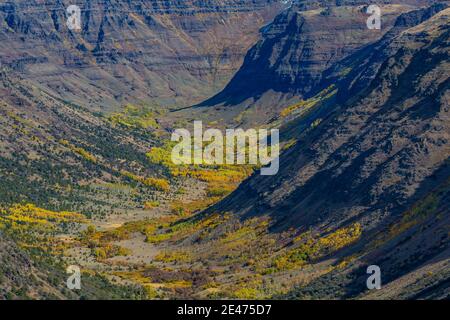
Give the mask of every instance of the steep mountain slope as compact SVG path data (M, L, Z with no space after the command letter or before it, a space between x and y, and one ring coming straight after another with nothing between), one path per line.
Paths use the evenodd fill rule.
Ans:
M123 171L139 172L148 176L160 173L157 167L150 165L144 155L155 142L151 127L145 130L127 130L111 121L94 115L85 108L65 102L39 89L32 81L16 79L11 81L9 72L1 72L0 91L2 95L0 102L0 177L0 200L3 205L25 201L37 204L52 204L58 208L65 201L82 204L86 203L72 193L72 187L100 181L117 181L128 178L123 175Z
M259 28L273 17L283 6L277 1L82 1L78 2L82 10L82 31L71 32L66 28L65 2L15 1L0 4L0 281L0 299L47 298L88 298L140 298L146 296L138 289L113 285L93 270L83 276L82 292L73 292L66 288L65 261L61 261L60 252L40 251L45 244L33 238L35 231L26 224L51 224L41 218L47 209L53 209L59 217L62 210L75 211L92 218L89 222L106 228L143 217L147 218L161 211L168 214L172 200L197 200L203 193L203 184L197 180L188 181L198 189L185 197L181 185L187 178L174 178L163 165L150 161L146 154L151 148L162 145L160 134L165 134L155 119L164 109L153 104L194 103L216 92L238 68L246 51L257 40ZM56 241L54 247L70 249L70 238L80 230L68 228L44 236ZM11 225L3 222L17 203L40 207L33 219L27 214L11 217ZM96 247L87 249L89 254L94 253ZM127 252L118 250L115 254Z
M41 257L38 259L33 259L24 250L20 249L14 241L8 240L0 231L0 300L22 299L50 299L52 300L59 299L137 299L145 297L143 292L134 287L122 287L110 284L106 279L95 275L83 274L83 291L69 290L66 286L66 282L68 275L60 265L55 265Z
M0 33L2 65L0 71L0 231L0 298L141 298L274 298L447 298L449 290L449 153L449 10L441 6L410 12L420 1L403 1L413 6L390 6L387 22L394 27L365 39L364 20L355 6L368 1L300 1L299 6L280 15L274 24L263 29L267 37L251 51L259 66L252 71L270 75L249 77L239 84L244 90L263 88L261 108L270 100L278 107L257 112L245 119L253 124L269 120L291 100L305 99L275 124L287 122L282 129L282 137L289 147L281 157L280 173L272 177L251 176L237 191L204 213L195 214L225 195L248 174L246 168L187 168L185 172L168 164L167 137L156 120L159 110L146 104L128 105L123 111L106 117L92 110L111 111L129 101L173 103L197 100L234 73L246 47L256 39L256 29L279 9L275 1L86 1L82 3L84 25L81 34L64 30L63 2L43 5L41 1L20 1L0 5L3 26ZM66 260L59 261L44 243L36 241L33 227L41 223L47 210L35 208L34 204L60 211L65 209L85 214L90 225L72 226L43 235ZM92 273L99 272L126 283L139 283L145 291L113 286L105 279L94 276L86 281L81 294L66 291L64 268L55 262L78 264ZM381 265L385 291L365 292L366 266L372 264ZM267 59L257 60L259 47L271 50L265 41L274 40L275 68L267 67ZM232 118L241 114L243 104L225 116ZM270 93L270 82L274 83L282 96ZM347 6L323 10L324 3L334 7L339 2ZM238 85L230 98L242 98ZM24 215L10 214L17 205ZM336 26L341 27L336 37L331 30ZM236 36L244 37L242 43L236 44ZM49 218L64 217L59 211ZM214 115L219 124L223 114Z
M450 30L449 25L450 9L445 9L425 22L402 31L396 36L387 36L379 44L372 47L376 52L364 51L368 62L384 57L379 66L372 69L376 72L372 82L348 73L346 83L364 82L350 88L361 88L357 93L340 88L343 101L333 105L307 130L300 130L302 119L297 124L297 143L280 157L280 173L272 177L264 177L257 174L242 184L240 188L210 211L234 212L243 217L270 216L274 222L273 231L285 230L294 227L301 233L306 231L321 235L358 223L362 229L362 236L354 245L340 253L334 254L333 259L348 257L344 270L335 270L295 293L299 297L355 297L365 290L365 267L372 264L380 264L386 280L394 288L388 296L397 297L444 296L448 294L448 271L449 215L448 180L450 176L450 123L449 119L450 83ZM415 283L426 265L430 265L429 283ZM422 21L422 15L418 15L417 24ZM336 290L329 290L334 282Z
M200 104L201 112L220 113L229 121L235 117L245 125L250 125L255 122L263 123L278 116L281 109L299 101L313 96L314 87L320 82L323 71L361 47L377 40L389 30L400 13L414 9L415 5L424 4L429 2L395 1L387 1L392 5L382 5L382 30L368 30L366 23L368 18L366 1L343 1L339 7L324 3L307 5L305 1L278 15L274 22L263 30L263 38L248 53L241 68L222 92Z
M52 270L38 269L29 257L25 253L20 250L14 242L5 240L0 233L0 260L1 264L0 277L0 299L27 298L63 298L62 286L58 289L53 285L49 283L48 275ZM61 279L61 285L65 282ZM32 272L33 277L29 277Z
M450 223L448 207L450 199L449 179L426 196L413 205L403 213L401 219L381 230L368 239L367 243L357 245L351 256L343 259L339 256L340 267L302 287L297 288L284 297L302 299L313 297L323 299L347 298L368 299L448 299L450 295L450 253L448 233ZM366 291L367 268L370 264L380 266L381 270L382 290ZM344 251L343 255L350 254Z
M179 103L184 105L200 101L215 92L225 84L239 66L247 49L257 40L259 27L266 23L284 6L277 1L158 1L78 1L82 11L82 30L78 32L69 31L66 25L65 11L68 4L61 1L36 1L4 2L0 4L0 247L0 298L139 298L141 291L114 286L91 270L92 280L88 274L81 293L71 292L65 287L66 275L59 254L38 250L45 245L39 241L27 242L34 234L34 230L26 228L29 221L47 224L41 217L47 209L54 209L57 217L62 210L75 211L93 218L90 222L107 228L141 217L147 218L161 211L168 214L172 200L203 197L203 184L197 180L189 181L197 190L186 196L182 193L182 184L187 178L174 178L161 163L151 162L146 155L150 149L162 144L164 132L155 119L164 111L157 103L169 105ZM17 230L4 223L12 207L18 204L35 205L46 209L37 209L38 220L26 215L11 218ZM65 240L79 229L59 230ZM62 240L56 246L71 247Z
M297 132L298 143L282 156L280 160L289 159L281 168L282 172L274 177L262 177L258 175L254 176L255 183L246 183L246 188L255 186L257 190L266 188L258 182L267 180L268 184L282 186L281 181L294 178L282 173L295 172L299 175L294 179L302 186L321 169L337 169L342 165L351 166L354 159L358 158L359 153L371 158L378 152L389 153L373 163L378 165L384 162L380 159L392 161L400 160L388 156L392 151L395 155L409 144L422 143L425 137L420 138L420 131L424 135L436 134L436 138L425 142L442 146L435 151L445 159L446 148L446 115L448 103L447 88L448 83L447 46L445 18L448 8L423 24L403 31L386 43L384 38L379 42L385 44L369 56L384 57L383 62L378 64L379 70L375 68L375 79L368 83L366 77L356 78L349 72L345 82L365 82L366 86L355 95L350 96L344 91L339 94L343 97L347 96L345 103L335 104L325 119L321 119L321 123L314 128ZM285 201L296 185L290 185L265 197L267 204ZM362 172L340 168L338 174L363 174L369 178L372 169ZM390 130L382 129L381 124L390 118ZM431 163L424 167L420 167L420 171L429 166L436 168L440 167ZM383 141L384 151L374 140ZM363 159L359 159L358 167L365 167ZM410 132L406 125L418 127ZM293 156L299 156L295 162L291 162ZM361 179L348 179L356 183ZM403 125L396 124L395 121L401 121ZM367 59L368 66L373 60ZM418 61L428 61L426 65ZM395 141L398 134L402 138ZM334 180L334 175L326 177ZM319 184L328 188L324 182ZM391 130L403 130L397 133ZM297 170L301 168L308 168L308 170ZM371 150L376 146L381 149ZM414 169L413 165L405 167ZM405 154L405 158L413 156ZM362 52L369 52L362 48ZM362 68L367 69L367 65Z
M66 3L61 1L49 2L20 0L0 4L0 42L7 45L0 47L1 64L8 67L53 95L93 108L111 110L128 102L152 102L167 105L177 104L186 105L200 101L223 87L240 65L246 51L257 39L259 27L268 22L283 6L279 1L267 0L248 1L236 0L214 1L79 1L75 3L81 8L81 32L70 31L66 25Z
M376 75L381 65L392 52L392 50L386 49L392 47L390 44L391 40L407 29L415 26L435 15L437 13L448 7L448 4L443 2L418 10L414 10L400 15L396 20L394 25L380 41L375 42L339 61L321 75L321 82L308 94L312 96L331 86L338 88L337 100L345 100L347 95L352 95L357 93L367 85ZM343 77L343 74L348 76Z

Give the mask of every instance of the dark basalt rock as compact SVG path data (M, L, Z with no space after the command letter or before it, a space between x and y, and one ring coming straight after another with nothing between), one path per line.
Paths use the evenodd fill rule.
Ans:
M115 108L129 102L143 102L185 106L204 99L223 87L240 65L247 50L258 39L258 28L270 21L284 7L276 0L241 1L237 0L215 1L143 1L78 1L81 11L81 32L70 31L66 25L66 8L61 1L49 2L22 0L0 4L0 21L4 21L0 30L0 42L12 44L1 48L2 65L13 68L24 55L48 58L48 64L29 64L26 69L19 70L26 78L40 78L38 86L64 99L71 98L68 93L51 89L51 84L57 82L72 82L72 94L80 98L79 103L89 105L93 108ZM92 69L105 80L102 85L93 84ZM78 90L90 95L91 99L82 98ZM121 96L118 102L115 96Z
M362 48L349 58L333 66L336 75L341 71L340 79L336 76L335 80L340 92L340 98L321 112L317 111L305 117L300 117L284 127L298 143L280 156L280 173L271 177L260 176L258 172L241 185L239 189L209 210L214 211L233 212L244 218L256 215L269 215L274 222L273 232L293 228L320 233L326 230L334 230L358 222L363 228L363 236L354 246L332 255L332 259L353 255L358 258L343 269L337 269L317 279L307 286L293 291L288 297L303 298L353 298L367 295L372 298L448 297L450 239L448 233L450 214L450 124L449 120L450 84L448 65L450 58L450 29L449 25L450 9L435 7L401 16L397 28L367 49ZM386 284L392 282L391 290L367 293L365 268L372 264L381 266ZM434 270L428 281L422 281L425 269ZM322 121L315 127L304 126L318 119ZM350 66L356 70L342 74L342 69ZM370 70L373 75L363 74L363 70ZM413 283L407 281L409 277L418 280Z
M318 92L317 87L322 79L322 73L338 61L350 55L363 46L374 42L382 37L392 27L399 15L406 11L412 11L413 5L426 4L430 1L384 1L378 5L397 3L397 7L383 7L382 30L368 30L366 23L369 16L365 9L371 1L340 1L337 6L336 1L297 1L290 9L277 16L274 22L262 29L262 38L248 53L240 69L223 91L198 105L200 107L224 107L225 112L232 112L236 109L240 112L249 108L263 110L267 115L261 119L248 119L248 124L253 121L266 122L279 113L280 109L289 106L289 99L308 99ZM438 10L444 5L439 5L422 15L424 19L431 16L433 10ZM407 23L405 15L402 20L397 20L398 24ZM420 15L419 12L411 15Z

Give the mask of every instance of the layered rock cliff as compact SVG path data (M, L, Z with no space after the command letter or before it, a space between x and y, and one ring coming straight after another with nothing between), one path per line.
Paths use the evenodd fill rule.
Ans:
M337 269L291 294L296 297L347 298L362 295L365 289L366 265L378 265L383 269L384 280L390 289L368 296L389 298L448 297L449 228L450 129L449 124L450 88L450 31L449 27L450 9L434 8L400 17L395 24L403 29L395 35L387 35L368 50L362 49L357 53L361 60L353 60L352 71L346 72L345 83L355 85L341 88L340 98L329 104L319 116L313 112L287 127L295 133L296 145L281 155L279 175L264 177L257 174L242 184L237 191L212 210L237 213L242 216L269 215L274 221L274 230L297 228L303 232L322 234L357 223L362 227L362 238L354 245L330 258L335 259L351 256L342 269ZM375 74L369 78L360 75L362 70L372 70ZM434 273L425 283L420 279L426 271Z
M88 104L97 109L114 108L128 101L156 102L166 105L186 105L200 101L223 87L240 65L247 50L257 40L259 28L271 20L284 5L275 0L240 1L236 0L218 1L84 1L73 2L81 8L81 31L68 30L66 9L69 4L62 1L50 2L22 0L0 4L0 42L9 45L0 47L1 64L19 77L33 79L45 91L73 102Z
M288 10L277 16L273 23L263 29L263 37L248 53L242 66L224 90L199 105L202 111L215 114L219 111L232 115L231 117L223 116L229 121L238 118L242 125L249 125L253 122L263 123L272 120L278 116L281 109L302 99L311 98L316 92L315 87L320 82L323 72L336 62L351 54L356 50L379 39L391 29L396 18L401 14L429 2L427 1L387 1L380 3L382 23L381 30L368 30L367 21L370 16L367 12L367 1L298 1Z

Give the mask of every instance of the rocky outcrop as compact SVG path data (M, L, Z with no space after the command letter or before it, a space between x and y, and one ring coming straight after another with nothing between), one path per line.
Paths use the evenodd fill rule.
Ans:
M81 104L89 104L92 108L109 110L123 104L127 101L137 101L170 105L186 105L200 101L223 87L239 67L247 50L257 40L259 27L270 21L283 5L273 0L241 1L237 0L215 1L80 1L76 3L81 9L81 30L77 32L67 29L66 3L60 2L21 1L0 4L0 42L9 44L0 49L2 67L8 67L22 77L35 80L40 87L48 92L67 100Z
M444 24L450 9L445 9L428 21L410 28L387 40L388 35L377 44L384 43L372 55L385 57L374 77L358 93L344 95L347 99L333 105L323 116L318 126L310 130L300 130L303 119L295 120L297 144L281 156L281 169L279 174L272 177L264 177L257 174L242 185L241 189L224 201L223 205L229 209L236 204L232 211L245 212L246 204L232 200L243 192L247 203L253 203L251 212L270 210L276 217L306 225L334 217L337 209L345 211L341 205L356 208L352 212L369 212L371 207L381 213L381 201L389 208L407 205L409 198L416 194L424 180L444 164L449 155L448 142L448 85L448 25ZM362 81L349 72L346 77L348 82ZM371 55L363 48L359 54ZM288 123L282 130L291 128Z
M450 88L449 69L450 47L449 8L441 11L432 9L409 15L418 17L416 27L410 19L400 18L397 25L404 25L401 21L410 21L408 27L395 35L387 35L369 50L361 49L358 55L366 58L354 62L353 68L376 71L372 78L359 78L360 72L346 72L345 83L365 82L356 86L340 87L341 95L319 118L299 120L291 128L296 134L296 145L280 156L280 173L272 177L264 177L257 174L242 184L237 191L212 210L237 213L243 216L268 215L275 221L274 231L295 227L301 230L323 233L356 223L362 225L363 237L343 254L354 256L351 267L338 270L295 293L296 297L343 297L355 297L363 291L364 266L373 264L381 266L385 273L385 281L398 288L385 296L395 297L446 296L445 291L448 286L448 272L441 274L448 264L448 250L450 243L448 232L449 216L450 139L449 114ZM430 285L417 283L407 288L404 277L409 271L417 280L426 264L436 266L436 276L428 280L436 284L436 291L422 291ZM316 123L307 130L299 130L306 121ZM421 24L422 17L436 14ZM378 66L371 69L371 62Z
M300 1L289 9L277 16L273 23L263 29L263 38L250 50L245 59L243 65L223 91L199 105L206 113L210 107L215 113L219 109L236 116L245 110L244 125L254 122L266 122L279 114L280 110L301 99L312 97L316 92L315 88L321 80L322 73L338 61L351 54L360 48L381 38L393 25L399 14L410 11L421 1L384 1L391 4L381 5L382 15L382 30L368 30L367 25L368 15L366 11L368 1L340 1L338 7L334 1Z
M391 55L393 51L399 49L391 43L394 38L409 28L416 26L429 19L437 13L448 7L446 3L437 3L437 4L418 10L414 10L400 15L394 25L381 40L371 44L338 62L324 72L321 76L321 82L309 94L313 96L319 92L333 85L338 89L337 99L343 101L352 95L356 94L365 87L369 82L373 80L382 64ZM403 44L398 43L399 47ZM345 73L346 77L341 76Z

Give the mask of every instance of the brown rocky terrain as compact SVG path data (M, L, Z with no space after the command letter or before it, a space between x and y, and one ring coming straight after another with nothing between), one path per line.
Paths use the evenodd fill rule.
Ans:
M69 30L66 25L66 3L61 1L53 3L35 0L29 1L22 0L0 4L0 54L2 67L7 68L17 77L22 76L35 82L41 89L66 100L85 105L97 110L111 110L123 106L127 102L143 102L168 106L177 105L185 106L202 100L221 89L239 67L247 50L258 39L258 29L273 18L282 7L279 1L263 0L249 2L236 0L218 1L79 1L75 3L81 8L82 29L78 32Z
M281 110L301 100L314 96L316 85L320 82L323 72L336 62L351 54L361 47L379 39L389 31L400 14L429 3L428 1L386 1L381 5L382 17L382 30L369 30L365 24L370 14L366 14L367 1L342 1L338 7L332 2L315 2L301 1L278 16L270 25L263 29L263 37L248 53L242 66L224 90L197 106L198 111L194 116L203 117L206 112L211 118L223 117L225 122L247 126L255 123L266 123L278 118ZM192 113L192 109L188 109L187 113Z
M33 298L152 298L326 299L444 299L449 297L450 154L449 11L442 1L383 1L384 22L382 31L366 30L364 9L370 0L298 1L266 25L284 6L277 1L80 1L83 23L81 32L70 32L65 26L65 2L19 1L0 3L0 298L14 299ZM255 173L227 196L253 169L244 167L173 168L170 158L169 133L163 125L204 118L219 126L281 126L282 150L279 174L269 177ZM68 263L83 266L87 279L80 294L66 290L64 265ZM383 291L366 291L367 265L381 266ZM64 222L49 231L45 227L67 214L66 210L82 213L83 221L75 225ZM186 107L215 94L233 77L227 88L201 106L167 112L158 105ZM236 75L247 48L253 45ZM262 38L255 46L261 25Z
M362 49L357 55L365 57L365 65L353 64L353 68L374 71L373 77L369 80L360 72L349 72L344 82L354 84L348 88L341 87L340 99L321 106L327 111L321 113L316 110L286 128L294 135L297 143L280 157L280 173L272 177L264 177L257 174L242 184L239 189L212 210L231 211L245 217L268 215L275 221L273 231L291 228L322 234L357 223L362 226L362 237L356 244L333 257L351 257L349 265L342 270L336 270L293 293L297 297L355 297L364 290L365 265L378 264L384 271L385 281L391 283L392 292L385 292L384 297L448 297L449 199L450 124L449 119L450 94L449 69L449 22L450 9L431 10L398 18L397 25L403 24L406 18L416 17L416 25L411 24L395 35L387 35L368 50ZM429 269L429 290L424 288L419 276L427 265ZM433 16L422 23L422 17L429 16Z
M44 259L39 260L33 259L13 241L5 240L0 233L0 300L6 300L36 299L39 300L46 299L50 300L73 299L138 299L143 293L137 289L124 288L111 285L106 279L101 277L84 275L83 280L84 292L69 290L65 287L67 276L60 265L55 265Z

